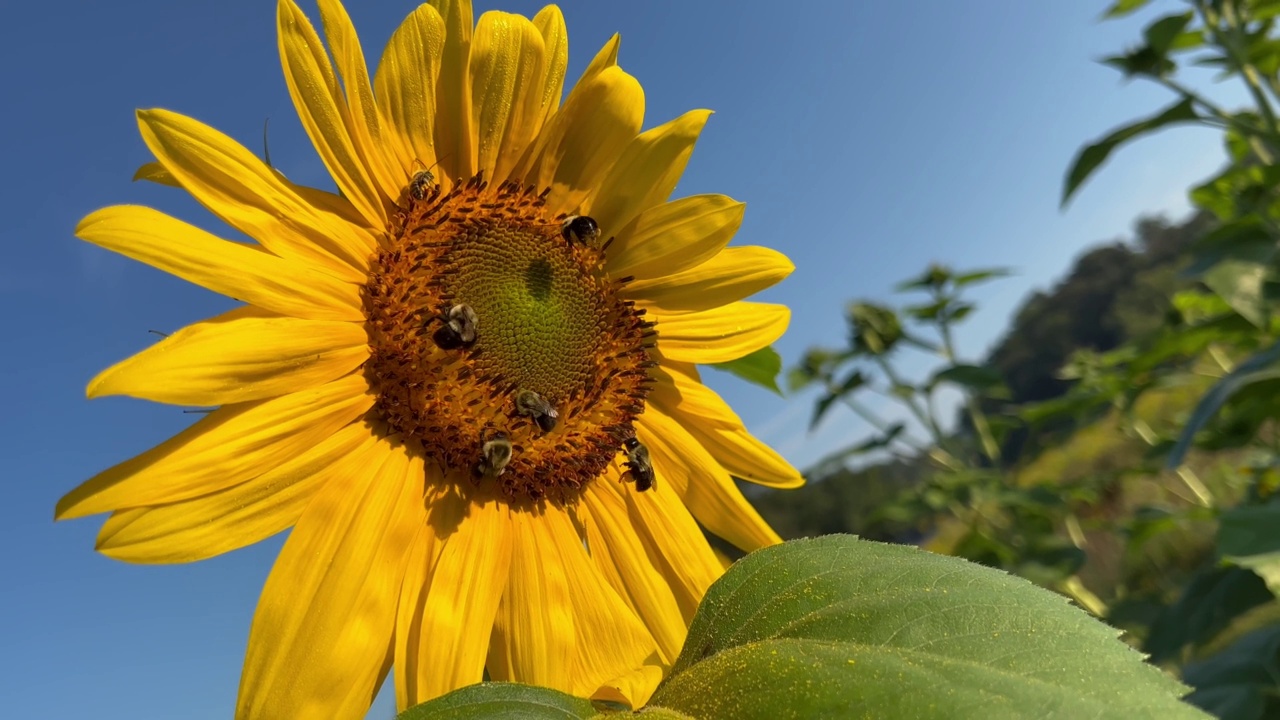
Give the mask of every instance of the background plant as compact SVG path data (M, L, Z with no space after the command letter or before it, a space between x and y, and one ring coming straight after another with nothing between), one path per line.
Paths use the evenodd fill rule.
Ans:
M1189 192L1197 214L1173 230L1180 240L1157 248L1144 242L1154 228L1140 225L1148 268L1125 279L1126 249L1112 246L1085 256L1064 288L1081 276L1094 279L1093 291L1074 297L1060 289L1049 305L1033 297L1015 324L1015 335L1042 342L1002 343L985 363L959 363L949 337L973 308L960 294L970 282L991 277L932 268L900 288L928 293L928 301L895 309L865 301L849 306L850 342L841 350L814 349L791 374L794 386L821 384L815 419L840 402L876 430L809 470L815 486L852 477L844 461L871 450L899 454L893 466L908 468L897 499L858 519L875 534L919 540L930 548L1015 572L1064 593L1116 626L1159 663L1197 688L1190 700L1221 717L1242 720L1280 715L1280 498L1280 320L1277 316L1280 227L1280 38L1276 0L1191 0L1146 26L1140 44L1104 61L1130 79L1156 83L1173 93L1170 104L1083 147L1067 171L1063 203L1123 144L1173 125L1195 125L1222 133L1227 157L1222 171ZM1229 110L1189 82L1204 67L1243 89L1247 106ZM1042 375L1044 357L1065 338L1074 345L1051 382L1030 393L1026 374ZM902 349L935 353L941 365L923 379L904 379ZM959 417L952 422L935 408L934 391L944 381L962 386ZM876 393L905 408L906 422L887 423L864 399ZM1149 5L1149 0L1119 0L1105 14L1117 18ZM1076 322L1094 323L1092 338L1075 331Z

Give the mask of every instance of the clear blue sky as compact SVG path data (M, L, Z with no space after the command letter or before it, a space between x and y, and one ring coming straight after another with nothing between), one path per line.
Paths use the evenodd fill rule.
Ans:
M790 364L811 344L840 342L842 305L852 297L884 298L893 283L935 260L962 266L1008 265L1019 273L978 296L984 308L960 339L964 351L977 356L998 336L1024 294L1058 277L1084 246L1125 235L1139 213L1185 210L1185 188L1220 162L1217 140L1206 131L1174 131L1124 152L1089 185L1065 214L1057 209L1065 165L1082 142L1167 101L1157 89L1122 83L1093 60L1132 41L1143 20L1098 24L1105 2L926 1L793 3L794 12L775 2L570 2L563 3L570 33L570 80L614 30L622 32L621 64L646 86L648 127L696 107L715 109L677 194L722 191L749 204L738 244L764 244L790 254L798 271L762 297L794 308L793 328L777 347ZM192 115L259 149L264 118L271 118L271 158L287 174L304 182L328 183L292 111L277 59L274 0L180 3L163 0L10 4L0 28L0 85L6 89L0 133L5 182L0 197L0 288L10 329L1 358L4 502L0 504L0 696L7 717L230 718L252 609L282 538L198 565L158 567L125 565L92 553L98 520L52 524L54 500L91 474L149 447L193 420L178 409L123 399L84 400L83 386L98 370L155 341L147 329L168 331L223 310L227 301L72 238L76 220L98 207L121 202L149 204L219 231L209 215L174 190L129 182L133 170L148 158L136 131L133 108L162 106ZM812 398L781 399L717 373L707 373L753 428L800 465L861 430L837 414L814 436L804 434ZM350 8L372 62L411 2L362 2ZM541 4L512 0L498 7L532 15ZM390 718L393 708L386 692L369 717Z

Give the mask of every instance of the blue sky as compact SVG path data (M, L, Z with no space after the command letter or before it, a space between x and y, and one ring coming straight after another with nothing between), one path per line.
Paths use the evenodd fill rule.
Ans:
M760 297L793 307L792 329L776 347L790 364L810 345L841 341L843 304L853 297L886 298L892 284L936 260L964 267L1006 265L1018 273L978 293L981 310L960 337L962 351L977 357L997 338L1024 294L1053 280L1088 245L1123 236L1140 213L1185 212L1185 188L1214 170L1222 156L1212 132L1174 131L1128 149L1088 185L1065 214L1057 209L1062 173L1079 144L1168 101L1162 91L1139 84L1127 85L1093 60L1132 42L1144 20L1098 24L1105 2L813 2L798 13L766 2L580 2L563 3L570 33L570 81L614 30L622 32L621 64L646 86L648 128L697 106L715 109L677 194L724 192L749 204L737 244L763 244L787 252L798 268L790 279ZM225 309L226 300L74 239L71 230L82 215L113 202L149 204L219 232L209 215L174 190L130 182L131 172L148 158L136 130L133 108L158 106L185 112L259 149L264 118L271 118L271 158L289 177L314 184L328 182L295 117L279 70L272 0L199 3L124 1L14 4L0 27L0 82L9 98L0 119L3 166L0 285L11 329L0 364L7 409L0 420L3 440L0 611L0 694L10 717L229 718L253 606L282 538L196 565L159 567L125 565L92 553L98 520L52 524L55 499L91 474L150 447L192 421L178 409L124 399L84 400L83 386L100 369L155 341L148 329L168 331ZM863 430L837 412L814 434L805 433L812 397L783 399L710 371L710 382L736 406L748 424L800 466ZM371 61L413 3L383 1L350 7ZM493 7L532 15L541 4L513 0ZM388 718L394 712L386 692L369 717Z

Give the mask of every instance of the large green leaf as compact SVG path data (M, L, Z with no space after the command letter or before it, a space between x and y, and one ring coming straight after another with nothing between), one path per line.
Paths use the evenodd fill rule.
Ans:
M1006 573L910 547L863 541L847 535L792 542L758 551L735 564L709 591L693 621L684 649L649 705L677 710L695 718L864 717L901 718L1204 718L1200 712L1177 699L1185 689L1116 638L1116 632L1055 594Z
M765 347L733 361L709 365L713 368L729 372L749 382L770 390L778 395L782 395L782 391L778 385L777 378L782 368L782 360L779 354L771 347Z
M1177 468L1189 450L1196 434L1215 415L1225 402L1242 389L1254 383L1280 378L1280 367L1276 367L1280 359L1280 343L1276 343L1239 364L1233 371L1219 381L1201 398L1184 427L1177 443L1169 455L1167 462L1168 467Z
M397 715L396 720L462 720L498 717L520 720L584 720L596 715L597 711L588 700L577 698L555 690L512 683L493 682L465 687L426 703L415 706Z
M1280 504L1274 504L1236 507L1225 512L1219 517L1218 550L1227 560L1251 570L1264 580L1273 593L1280 597Z
M1083 148L1075 158L1067 174L1061 204L1064 206L1079 187L1108 157L1112 151L1122 144L1143 134L1157 130L1174 123L1194 121L1199 117L1190 99L1184 99L1164 109L1160 113L1119 128L1098 141Z

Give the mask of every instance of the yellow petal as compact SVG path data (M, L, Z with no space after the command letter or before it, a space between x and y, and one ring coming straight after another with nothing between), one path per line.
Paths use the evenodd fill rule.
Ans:
M158 162L149 162L139 167L132 179L133 181L144 180L159 184L177 188L181 188L182 186L173 175Z
M520 15L491 11L481 15L472 40L470 65L473 121L478 135L478 170L495 182L505 181L517 161L538 130L543 88L540 83L544 74L544 48L542 36L531 22Z
M687 628L671 588L660 570L661 560L651 557L628 516L625 502L616 488L616 478L605 477L591 485L583 495L587 541L592 560L627 604L639 615L654 638L665 663L671 665L678 655L687 633Z
M408 547L405 571L401 586L393 644L393 684L396 694L397 708L401 711L419 702L415 685L422 669L418 667L418 653L425 640L421 635L421 604L431 572L438 558L440 547L433 533L428 531L424 524Z
M89 383L87 394L90 398L112 395L124 395L166 403L202 406L214 406L262 399L316 387L349 373L368 357L368 339L362 323L304 320L270 314L250 305L186 327L137 354L103 371Z
M606 264L607 271L615 277L633 276L638 279L658 278L677 273L704 263L722 250L733 237L742 221L745 205L724 195L697 195L658 205L643 212L617 233L609 232L615 239L609 248Z
M711 114L710 110L693 110L674 120L644 132L630 141L617 161L609 170L584 207L584 213L596 220L606 236L614 234L642 212L667 200L681 177L701 131Z
M147 264L210 290L285 315L314 320L362 321L364 317L358 286L343 282L304 263L285 260L251 246L226 241L150 208L135 206L113 206L96 211L83 219L75 230L76 237Z
M563 15L556 5L547 5L535 15L532 22L544 39L545 57L542 75L535 84L542 89L539 111L536 121L536 127L540 129L545 123L559 108L568 60L568 36Z
M661 683L668 667L650 659L645 664L607 682L591 696L590 700L622 703L633 708L641 708L645 705Z
M617 67L609 67L579 83L570 93L563 106L541 131L526 167L517 168L515 175L538 188L551 188L546 203L553 212L573 212L599 183L625 147L635 136L643 122L644 102L643 89L635 79ZM606 228L606 235L613 234Z
M60 499L55 510L55 519L66 519L124 508L174 502L221 490L271 470L291 457L324 440L367 411L374 402L364 378L356 374L313 389L263 401L231 405L213 411L187 429L154 448L96 475Z
M738 302L705 311L673 314L651 312L650 316L657 322L660 350L664 356L677 360L705 364L734 360L771 344L785 332L790 316L789 308L779 305L750 302Z
M644 492L636 492L630 484L624 494L632 526L642 530L642 539L651 549L648 553L662 562L662 571L674 593L686 626L691 620L706 590L724 571L715 557L705 536L679 497L679 486L690 480L675 474L675 467L662 453L666 448L647 435L649 429L637 424L637 434L652 452L656 479L655 486Z
M510 585L499 612L489 669L494 680L506 679L558 689L579 696L591 696L604 684L639 667L657 651L651 636L591 563L567 512L549 503L539 514L512 512L515 533Z
M194 197L224 221L254 239L278 256L306 260L320 269L348 281L362 282L367 274L369 259L376 246L372 233L309 204L261 160L234 140L195 120L170 111L155 109L136 112L141 135L155 156Z
M549 527L550 517L564 517L562 512L549 507L545 514L537 516L526 510L512 511L511 516L512 550L510 579L498 609L487 666L492 679L542 686L569 692L572 679L570 666L574 653L575 621L568 569L560 557L558 533L566 531L563 526ZM572 536L568 543L580 542L570 525L567 530Z
M683 426L652 407L641 419L637 430L653 456L655 470L662 468L661 478L674 478L674 490L700 524L715 534L747 552L782 541L745 498L729 475Z
M734 476L773 488L796 488L804 483L803 477L792 465L746 430L740 418L718 394L701 383L694 367L676 363L665 362L655 373L660 380L652 389L648 400L663 413L678 421L715 459L717 463Z
M397 702L400 709L429 700L455 689L482 681L498 604L509 579L513 542L507 505L493 497L462 497L455 490L432 500L426 534L437 547L438 559L428 571L415 570L426 579L416 593L407 583L403 592L397 628Z
M98 536L97 550L117 560L138 563L184 563L205 559L258 542L293 525L317 491L328 481L346 482L348 477L367 471L368 453L379 440L364 423L352 423L318 444L290 458L277 467L257 477L229 488L177 503L117 511L104 524Z
M609 68L617 67L617 61L620 45L620 35L616 32L600 49L586 68L576 84L580 84Z
M434 7L423 3L412 12L396 30L384 50L374 81L376 99L381 117L388 128L387 141L393 145L403 173L410 175L416 171L432 168L436 163L435 139L436 101L435 96L445 38L444 22Z
M284 546L263 589L251 629L237 704L237 718L362 719L389 669L397 606L409 546L426 521L423 505L424 471L422 460L383 441L366 458L366 470L326 483L307 507Z
M351 137L369 176L381 191L384 198L394 202L405 185L408 176L390 154L382 129L364 56L358 36L347 12L339 0L320 0L318 4L325 33L350 110L349 123Z
M636 300L642 306L658 312L691 312L705 310L737 302L779 282L794 270L794 266L786 256L771 249L754 246L726 248L706 262L685 271L648 280L636 280L625 287L626 298Z
M370 176L352 138L350 126L354 124L323 44L307 18L292 0L279 0L277 12L280 56L287 86L302 124L318 153L343 194L358 208L371 227L386 227L386 212L382 195Z
M447 179L469 178L476 173L476 135L472 121L470 78L470 49L473 26L473 14L470 0L431 0L444 23L445 35L439 76L436 85L435 107L437 113L435 129L435 149L442 173Z

